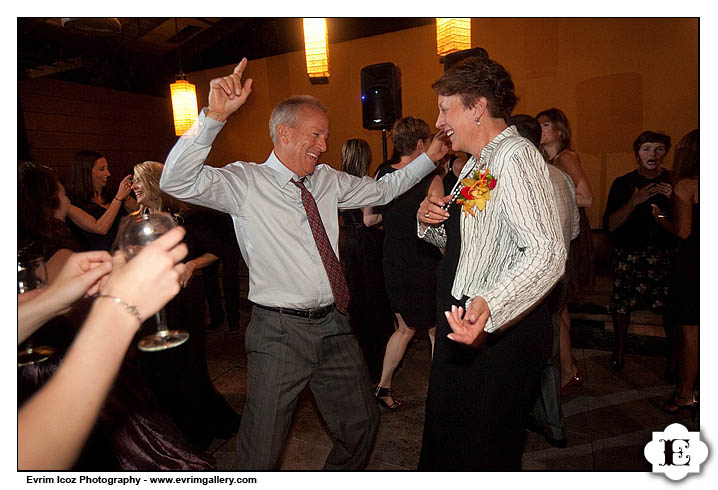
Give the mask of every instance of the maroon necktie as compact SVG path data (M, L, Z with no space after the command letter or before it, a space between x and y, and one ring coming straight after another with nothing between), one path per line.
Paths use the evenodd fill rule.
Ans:
M301 191L301 197L314 239L319 253L327 274L335 301L337 309L346 314L349 300L349 293L343 271L337 257L332 248L320 215L316 202L312 195L306 188L303 182L304 178L299 181L292 181Z

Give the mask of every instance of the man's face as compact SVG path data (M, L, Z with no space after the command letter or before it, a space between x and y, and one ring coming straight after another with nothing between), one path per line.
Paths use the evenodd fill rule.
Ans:
M294 127L285 126L279 135L282 139L283 147L279 158L288 168L301 177L311 174L314 170L320 155L326 151L329 132L329 125L327 115L317 107L310 105L304 105L299 110L297 121Z

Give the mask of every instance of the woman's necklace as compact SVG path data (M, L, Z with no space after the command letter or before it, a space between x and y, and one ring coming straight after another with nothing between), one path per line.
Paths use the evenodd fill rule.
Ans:
M473 156L472 156L470 160L466 163L460 174L458 179L451 191L451 197L450 201L443 205L441 209L447 210L455 201L458 197L463 187L461 183L462 179L468 175L477 167L479 159Z
M563 153L563 149L562 151L558 152L552 157L549 158L548 163L553 165L556 158L562 153Z

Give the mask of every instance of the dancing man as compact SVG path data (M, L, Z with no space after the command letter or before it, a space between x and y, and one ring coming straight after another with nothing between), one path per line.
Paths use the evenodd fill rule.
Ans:
M237 440L237 470L275 470L300 393L309 384L321 413L335 438L325 469L360 469L366 464L378 425L378 412L371 391L366 367L346 315L348 291L336 254L339 229L336 209L383 205L410 188L435 169L435 164L448 150L440 132L427 150L406 167L379 181L356 177L317 163L321 154L326 151L329 131L328 111L318 99L308 96L292 96L275 107L269 121L273 150L264 164L237 161L219 169L203 165L213 142L227 119L244 104L251 92L252 80L241 81L248 60L243 59L231 74L210 81L209 103L193 126L176 144L170 153L159 185L165 192L181 199L231 214L241 251L249 270L249 299L254 305L246 336L248 363L248 393Z

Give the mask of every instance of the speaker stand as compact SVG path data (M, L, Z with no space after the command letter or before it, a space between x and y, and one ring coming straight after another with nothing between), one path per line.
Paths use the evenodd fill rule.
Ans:
M382 141L383 157L383 161L387 161L388 160L387 147L387 131L386 129L382 129Z

